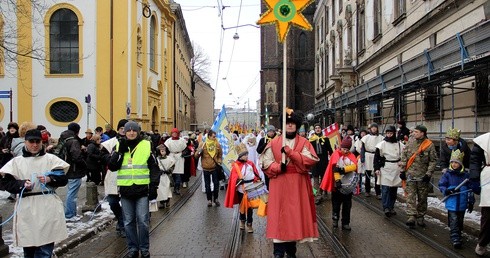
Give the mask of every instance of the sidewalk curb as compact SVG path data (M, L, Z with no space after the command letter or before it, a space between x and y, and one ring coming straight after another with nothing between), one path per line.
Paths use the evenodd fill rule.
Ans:
M480 226L479 224L472 221L465 220L464 223L464 227L463 232L475 237L478 238L480 231ZM447 225L448 222L447 213L429 206L426 214L434 218L439 220ZM406 199L402 194L398 194L397 196L397 200L401 203L406 203Z
M112 224L114 220L111 218L106 218L108 219L103 219L94 224L92 227L83 230L75 234L56 244L56 246L53 252L56 256L60 256L66 254L69 250L86 241L108 228Z

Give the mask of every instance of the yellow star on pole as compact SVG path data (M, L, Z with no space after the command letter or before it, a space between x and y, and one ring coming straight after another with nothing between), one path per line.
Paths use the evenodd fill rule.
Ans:
M288 32L291 25L292 24L305 30L313 30L311 25L301 12L309 5L315 0L264 0L268 8L268 9L261 17L257 24L262 25L274 23L276 24L276 30L278 34L279 40L282 43L286 37Z

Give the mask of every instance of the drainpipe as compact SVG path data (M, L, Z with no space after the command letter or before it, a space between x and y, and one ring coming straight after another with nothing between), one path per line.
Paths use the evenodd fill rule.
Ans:
M113 103L114 103L113 96L113 80L114 76L113 75L114 71L113 58L113 50L114 52L113 45L113 0L111 0L110 3L110 85L109 83L110 89L110 94L109 92L110 102L109 104L110 108L110 122L111 126L114 125L114 121L113 110L114 110Z
M174 22L173 33L173 37L174 35L173 42L173 79L174 103L173 102L174 109L173 124L173 128L177 128L177 115L176 94L177 96L176 87L175 77L176 69L176 49L175 45L176 29L176 23L178 22L177 20L175 24Z

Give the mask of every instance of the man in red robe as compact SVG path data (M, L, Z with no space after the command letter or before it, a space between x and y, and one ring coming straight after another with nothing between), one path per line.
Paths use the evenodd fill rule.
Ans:
M274 247L274 257L284 257L284 253L289 257L296 257L296 241L304 242L316 240L319 236L316 218L316 211L310 178L308 172L319 160L310 142L305 138L299 136L297 132L301 125L302 117L288 108L286 119L286 128L284 128L286 135L285 144L283 148L283 137L277 137L269 143L260 157L260 163L262 166L263 170L270 179L269 190L269 197L267 209L267 219L266 238L273 239ZM284 153L286 157L285 163L282 163L282 157Z

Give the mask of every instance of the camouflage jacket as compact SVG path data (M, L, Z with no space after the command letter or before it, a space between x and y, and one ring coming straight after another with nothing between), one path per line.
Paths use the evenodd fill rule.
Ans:
M437 163L437 155L435 147L433 142L427 149L418 155L416 157L414 161L407 171L407 176L409 176L420 179L426 174L430 176L433 174ZM422 143L426 138L422 138L424 139L417 140L407 143L402 153L401 163L403 167L403 170L405 170L406 164L413 154L417 152L419 148Z

